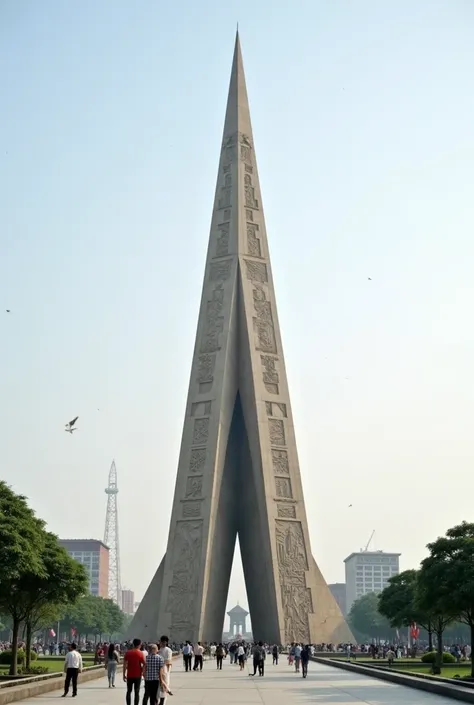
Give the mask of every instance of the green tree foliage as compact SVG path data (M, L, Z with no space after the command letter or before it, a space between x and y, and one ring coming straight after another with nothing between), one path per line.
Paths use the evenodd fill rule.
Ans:
M368 593L355 601L351 608L349 615L349 622L351 627L360 634L372 638L386 638L391 636L392 632L389 621L378 611L378 597L376 593Z
M423 586L423 597L424 603L433 605L439 614L446 618L457 619L469 626L471 633L471 645L474 641L474 523L463 522L462 524L453 527L446 532L446 535L427 545L430 554L422 563L420 574L420 580ZM470 667L474 678L474 658Z
M21 598L19 586L25 575L44 578L47 574L41 558L43 545L44 523L38 519L28 505L25 496L15 494L6 483L1 480L0 488L0 612L7 614L12 618L12 663L10 669L10 675L17 675L17 660L18 638L21 622L26 618L27 610L24 602Z
M406 627L414 623L428 632L430 652L432 648L432 615L421 608L418 593L418 581L419 571L413 570L408 570L390 578L388 587L383 590L379 597L378 609L380 613L388 619L392 627Z
M57 616L65 606L74 602L87 589L87 580L83 567L75 561L59 546L57 537L45 530L44 522L37 518L24 497L16 494L4 482L0 482L0 612L11 617L12 637L12 655L10 669L10 675L16 675L18 659L18 638L21 624L25 624L28 648L31 644L32 631L39 623ZM30 649L27 648L27 667L30 659Z
M77 632L78 639L81 636L95 635L99 637L106 635L110 636L119 634L122 628L124 619L124 614L112 600L90 595L86 595L78 601L76 605L65 614L61 624L70 632L73 627Z

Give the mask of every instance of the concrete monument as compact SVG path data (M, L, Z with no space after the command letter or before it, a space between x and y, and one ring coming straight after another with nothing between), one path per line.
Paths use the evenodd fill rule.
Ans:
M128 635L153 640L166 632L174 642L221 639L232 562L237 533L239 537L254 638L274 643L303 642L336 642L354 639L313 558L312 558L272 275L240 45L237 34L235 46L202 295L167 550L132 622Z

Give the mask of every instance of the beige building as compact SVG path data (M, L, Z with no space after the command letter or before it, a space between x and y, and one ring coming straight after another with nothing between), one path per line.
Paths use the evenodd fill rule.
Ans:
M135 610L135 606L134 591L127 589L122 589L122 611L126 614L130 615L134 614Z
M381 551L362 551L350 554L344 561L345 565L346 589L346 608L349 613L353 603L359 598L368 593L380 593L388 584L389 578L399 573L399 553L388 553Z
M59 542L62 547L66 549L70 556L80 563L84 565L89 577L89 590L92 595L108 598L109 566L109 549L101 540L87 539L61 539Z

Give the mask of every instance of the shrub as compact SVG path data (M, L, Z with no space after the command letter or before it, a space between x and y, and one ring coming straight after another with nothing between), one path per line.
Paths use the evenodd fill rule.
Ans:
M7 665L11 665L11 658L12 654L11 650L6 650L0 653L0 664ZM26 655L24 649L18 649L18 653L17 660L18 665L22 665L24 663ZM30 656L32 662L36 660L37 656L36 652L31 651Z
M33 665L28 668L21 668L21 675L30 676L37 675L41 675L48 674L49 670L47 666L43 666L37 665L33 666Z
M422 662L427 664L431 664L435 663L437 656L437 651L432 651L424 654L421 658ZM446 664L455 663L456 659L451 653L447 652L443 652L442 662Z

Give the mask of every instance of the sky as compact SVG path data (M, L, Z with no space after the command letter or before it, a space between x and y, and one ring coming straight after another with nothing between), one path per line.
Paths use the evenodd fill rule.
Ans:
M427 543L461 520L472 520L474 480L473 415L474 180L473 3L469 0L335 0L171 2L112 0L2 0L0 16L0 476L27 497L51 530L65 538L103 538L106 502L105 487L112 458L118 467L122 582L141 598L165 551L205 261L236 24L239 28L313 553L328 582L344 581L344 557L364 546L375 528L373 548L401 552L401 569L418 566ZM228 605L248 605L238 556L232 574ZM79 414L77 434L63 433L64 424Z

